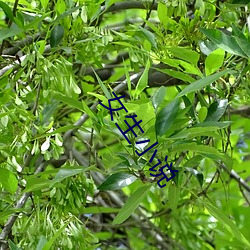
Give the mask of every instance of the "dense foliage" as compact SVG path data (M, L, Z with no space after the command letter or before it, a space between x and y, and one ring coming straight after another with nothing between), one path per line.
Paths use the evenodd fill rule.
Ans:
M250 126L249 92L250 22L248 1L184 0L155 1L79 0L9 0L0 2L0 130L1 134L0 145L0 249L35 249L39 250L58 249L241 249L250 249L250 209L250 172L249 168ZM156 170L167 162L175 171L175 177L168 172L169 181L162 180L163 189L158 186L159 177L152 177L150 169L158 163L158 159L162 162ZM132 119L127 117L135 115L142 129L136 127L134 135L130 130L127 141L119 130L117 123L124 132L128 128L124 121L133 126ZM111 113L102 105L109 106L108 100L117 95L125 108ZM120 109L121 104L117 101L112 101L112 108ZM142 154L149 147L158 141L155 147ZM142 140L151 141L138 144ZM157 148L157 153L151 158Z

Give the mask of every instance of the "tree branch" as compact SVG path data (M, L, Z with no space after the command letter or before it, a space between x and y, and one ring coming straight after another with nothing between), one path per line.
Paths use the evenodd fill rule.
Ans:
M249 192L250 192L250 187L237 173L233 170L230 171L223 163L219 165L222 169L223 169L229 174L231 178L236 180L239 184L240 185L246 190Z

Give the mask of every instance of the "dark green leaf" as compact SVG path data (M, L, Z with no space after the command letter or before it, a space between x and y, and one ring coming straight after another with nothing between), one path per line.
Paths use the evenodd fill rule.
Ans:
M222 31L215 29L208 29L200 28L201 31L213 42L220 48L232 54L238 55L242 57L246 57L246 55L237 42L236 38L235 37L224 34Z
M193 168L186 167L185 169L191 173L191 174L195 176L195 177L198 181L201 187L202 187L204 179L204 177L202 173Z
M98 188L100 190L117 190L129 185L134 182L137 178L133 175L127 173L121 172L119 173L117 173L113 174L106 179Z
M208 113L206 118L204 122L211 121L220 121L218 120L222 117L226 110L228 104L228 100L226 99L221 99L223 100L216 101L210 105L208 109Z
M14 20L14 16L12 11L10 7L5 3L2 1L0 1L0 8L2 8L6 16L12 21Z
M9 243L10 250L21 250L21 248L20 248L16 245L10 240L8 241Z
M177 98L192 92L194 92L201 89L206 86L212 83L217 80L224 75L230 72L229 70L225 70L220 72L219 72L201 79L194 82L189 85L182 91L177 95Z
M50 43L51 47L56 47L61 41L63 37L64 33L64 29L62 25L60 24L59 24L55 26L54 27L51 32L50 41Z
M156 133L157 136L161 136L164 135L174 122L176 118L179 108L179 104L178 99L175 99L159 112L159 113L156 117L155 127Z
M232 4L241 4L245 5L249 4L250 1L248 0L233 0Z

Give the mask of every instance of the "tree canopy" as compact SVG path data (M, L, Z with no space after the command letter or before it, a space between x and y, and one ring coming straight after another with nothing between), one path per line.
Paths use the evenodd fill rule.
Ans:
M9 0L0 2L0 191L0 249L22 250L77 249L102 250L111 249L176 249L241 250L250 249L250 184L249 153L250 141L250 75L250 24L249 1L243 0L218 1L214 0L155 0L151 1L87 0Z

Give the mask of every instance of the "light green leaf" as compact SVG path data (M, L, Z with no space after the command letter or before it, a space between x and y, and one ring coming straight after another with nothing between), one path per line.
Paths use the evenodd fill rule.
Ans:
M218 49L209 54L205 61L205 72L207 76L212 74L218 70L219 70L221 66L222 66L224 61L225 51L221 49Z
M169 187L168 192L168 200L169 206L173 211L176 210L179 200L180 196L180 190L175 184L171 184Z
M62 180L71 176L73 176L83 172L85 172L86 169L82 168L84 167L77 166L75 167L71 166L67 166L65 167L60 169L52 181L51 186L58 182L61 182Z
M65 229L68 225L70 223L68 222L63 222L65 223L60 229L55 232L53 236L45 245L42 250L47 250L51 249L52 246L54 242Z
M25 192L38 191L43 190L49 188L51 184L51 180L46 179L41 177L33 176L26 178L26 187L24 191Z
M190 83L195 81L195 79L187 74L182 72L171 69L160 69L156 68L156 70L157 70L168 75L181 80L184 81L188 82Z
M168 17L167 14L167 8L166 4L160 1L158 4L157 11L158 17L161 23L163 24L167 24Z
M0 168L0 182L4 188L5 189L12 194L14 194L16 191L18 187L18 181L16 177L12 172L7 169L3 168Z
M198 61L200 56L200 54L195 51L189 49L178 47L174 47L167 49L176 57L191 63L192 65L197 66Z
M111 99L112 97L110 93L106 87L103 83L99 76L97 75L95 71L94 72L98 82L100 85L107 99Z
M136 209L143 199L147 194L148 193L151 186L152 185L144 185L136 190L128 199L117 215L112 223L113 224L120 224L126 220L134 211Z
M92 207L82 207L82 209L80 209L81 214L97 214L110 213L114 213L119 212L120 209L111 207L94 206L90 206Z
M54 98L62 102L67 104L72 107L77 109L83 112L85 112L85 108L84 110L82 103L81 102L77 100L61 94L56 92L54 92Z
M166 92L166 87L162 86L159 88L158 88L154 95L153 95L151 99L153 106L156 112L158 108L164 99Z
M148 83L148 73L150 65L150 61L148 60L145 68L144 71L141 76L137 84L134 95L136 99L138 97L143 90L147 87Z
M198 112L198 117L200 122L203 122L205 119L207 115L208 110L207 109L204 105L203 108L202 106Z

